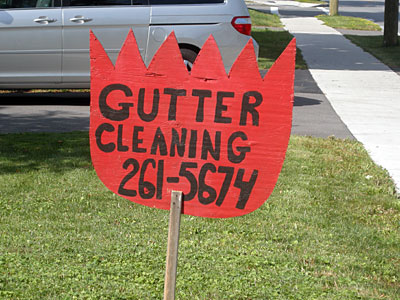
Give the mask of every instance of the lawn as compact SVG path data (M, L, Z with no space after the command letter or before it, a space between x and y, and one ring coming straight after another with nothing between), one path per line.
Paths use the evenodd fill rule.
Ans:
M177 299L400 299L400 202L394 191L394 186L386 172L374 165L361 145L353 141L292 136L283 170L273 194L261 208L247 216L229 219L210 219L188 216L182 216L177 288ZM113 194L102 185L91 166L87 132L76 132L61 134L16 134L0 135L0 299L162 299L168 222L168 212L134 204Z
M308 3L319 4L323 4L321 5L325 4L326 6L327 2L326 1L314 0L295 0L298 2Z
M323 21L325 25L335 28L342 29L358 30L373 31L382 31L381 27L375 23L369 20L361 18L348 16L334 16L322 15L318 15L317 18L322 21Z
M265 13L250 9L249 11L252 21L253 28L252 31L252 37L259 43L259 50L258 65L260 69L269 69L275 61L284 50L293 37L291 34L286 31L282 30L277 31L266 28L267 27L279 28L283 27L278 16L273 14ZM307 69L307 66L301 54L301 50L297 49L296 62L296 69Z
M263 26L280 28L284 27L280 20L279 16L275 15L276 14L264 13L256 10L250 9L249 8L249 13L251 18L252 24L252 26Z
M258 42L259 46L259 50L258 65L260 69L269 69L275 61L284 50L291 40L292 40L293 36L286 31L274 31L267 29L259 29L257 28L252 30L252 37ZM307 69L307 66L301 54L301 50L297 48L296 59L296 69Z

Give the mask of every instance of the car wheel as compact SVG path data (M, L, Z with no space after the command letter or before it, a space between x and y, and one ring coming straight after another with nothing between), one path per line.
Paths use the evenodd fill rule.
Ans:
M196 58L198 53L192 49L182 48L180 50L185 64L189 72L191 71L193 64Z

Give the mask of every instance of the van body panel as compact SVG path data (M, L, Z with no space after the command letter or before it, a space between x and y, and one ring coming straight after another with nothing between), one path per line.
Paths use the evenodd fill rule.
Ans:
M62 47L61 29L62 25L61 8L51 8L49 9L12 9L6 10L0 9L0 84L19 83L25 82L29 83L56 83L61 82L61 69Z
M90 29L91 29L102 44L113 63L115 64L118 54L130 29L134 31L142 58L146 57L145 56L149 26L150 12L149 6L115 6L111 9L114 13L110 14L110 7L75 7L63 8L63 63L62 82L90 82L89 38ZM80 17L89 21L83 23L78 23L73 21Z
M212 34L220 50L227 74L242 49L248 41L249 37L238 32L232 27L231 22L235 16L249 16L247 7L242 0L230 0L223 3L209 4L195 4L179 5L179 11L175 5L153 5L151 11L150 26L147 50L145 62L149 64L152 58L167 36L173 31L177 38L179 44L188 44L193 45L200 49L209 36ZM256 55L258 55L258 44L254 41ZM160 32L164 32L164 39L160 39Z
M120 1L120 5L111 5L95 6L92 1L63 0L64 7L3 8L6 6L0 6L0 88L88 88L90 83L89 35L90 29L97 36L114 64L129 30L133 30L144 62L148 67L154 55L170 33L174 32L181 47L187 47L197 52L212 33L220 50L227 73L242 49L251 37L242 34L235 30L230 23L235 16L249 16L244 0L144 0ZM38 3L55 3L60 6L61 1L38 0ZM0 0L0 5L13 2L15 0ZM45 18L53 21L48 23L34 20ZM256 56L258 53L258 44L254 41Z

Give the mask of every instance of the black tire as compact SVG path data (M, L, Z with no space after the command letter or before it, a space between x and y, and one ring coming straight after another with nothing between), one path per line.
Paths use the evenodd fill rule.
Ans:
M195 51L191 49L186 48L182 48L180 49L182 56L182 57L189 72L190 71L191 71L193 64L196 58L198 53Z

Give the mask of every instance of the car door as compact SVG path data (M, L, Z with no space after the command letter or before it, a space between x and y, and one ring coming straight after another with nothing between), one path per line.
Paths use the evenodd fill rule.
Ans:
M90 81L89 38L90 29L97 36L113 62L114 63L130 29L132 28L136 37L142 57L144 57L147 43L150 14L150 9L146 0L99 0L95 1L83 0L63 0L63 60L62 81L65 83L80 83L87 86Z
M50 0L0 0L0 86L8 86L11 84L17 86L29 83L35 85L35 83L41 84L52 83L56 83L61 81L61 27L62 23L60 1Z

